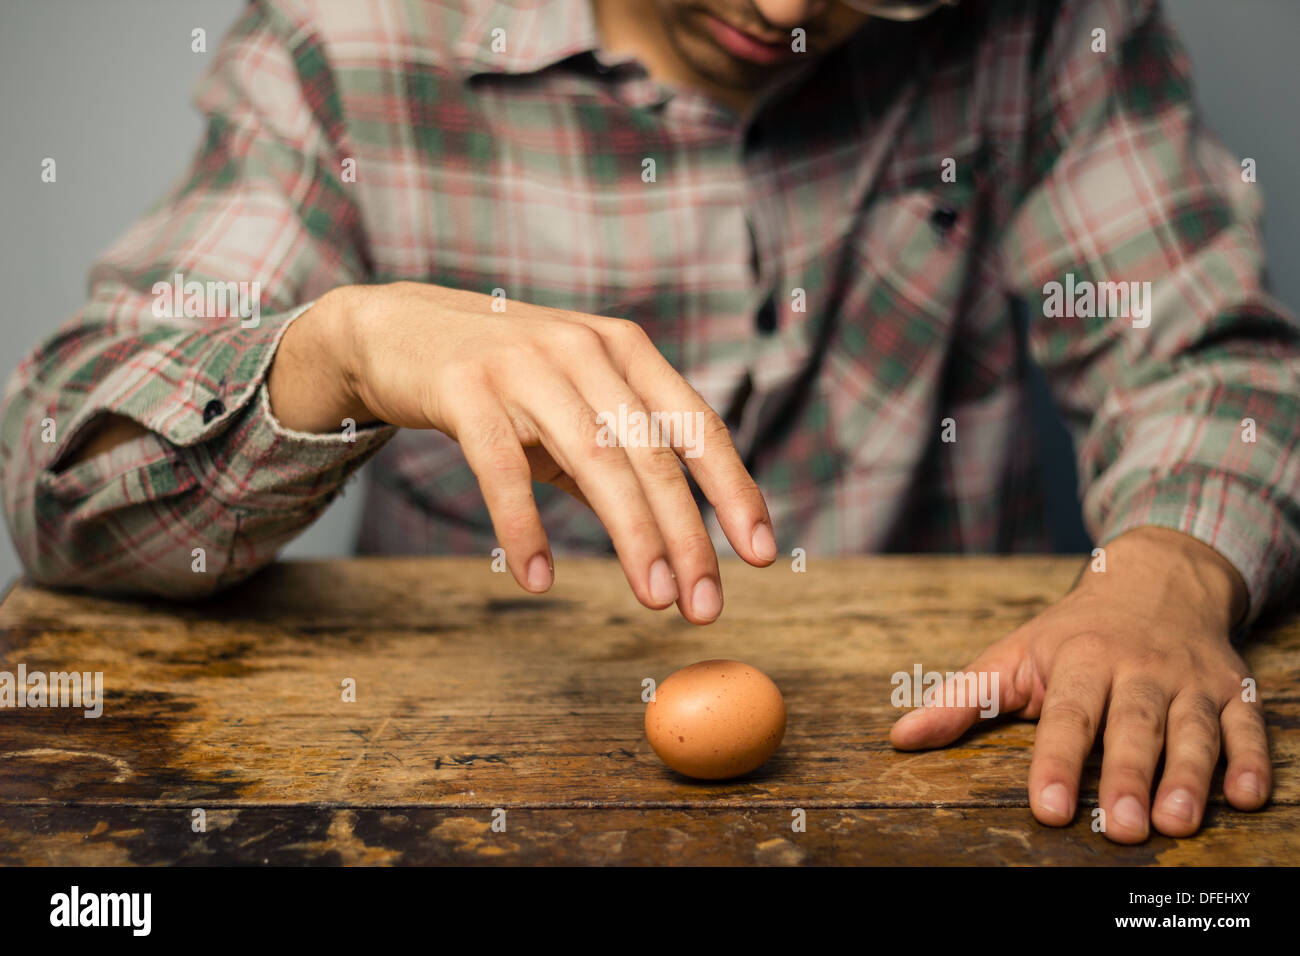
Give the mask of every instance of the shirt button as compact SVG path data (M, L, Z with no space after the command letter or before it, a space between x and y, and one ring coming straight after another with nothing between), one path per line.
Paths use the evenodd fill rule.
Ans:
M224 405L219 399L213 399L206 404L203 411L203 422L206 424L223 414L226 410Z
M756 320L756 324L759 332L764 335L770 335L774 333L777 327L778 321L776 306L773 295L770 294L765 300L759 310Z
M957 211L951 207L943 206L935 209L932 213L930 220L931 224L941 232L945 234L951 230L957 222L959 215Z

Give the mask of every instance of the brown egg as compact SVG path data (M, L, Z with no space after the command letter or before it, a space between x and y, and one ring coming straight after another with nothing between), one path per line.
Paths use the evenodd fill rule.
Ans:
M757 768L768 760L781 744L786 724L786 709L779 688L760 670L734 660L708 660L677 670L656 687L655 698L646 706L645 729L652 748L664 763L678 772L694 778L714 780L740 776Z

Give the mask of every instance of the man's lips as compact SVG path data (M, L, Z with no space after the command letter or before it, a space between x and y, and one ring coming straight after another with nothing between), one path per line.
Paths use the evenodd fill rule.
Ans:
M724 49L735 57L760 65L773 65L794 56L790 39L785 37L771 43L734 27L710 13L705 13L704 17L709 30L716 42Z

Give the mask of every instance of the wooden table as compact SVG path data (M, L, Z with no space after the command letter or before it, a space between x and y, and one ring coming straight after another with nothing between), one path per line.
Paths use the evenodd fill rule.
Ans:
M118 601L15 585L0 607L0 671L103 671L106 709L98 720L66 709L0 709L0 864L756 863L761 864L1300 864L1299 621L1258 634L1247 654L1267 708L1276 772L1275 799L1265 811L1245 815L1225 806L1218 781L1203 832L1183 841L1156 836L1140 847L1118 847L1090 829L1100 760L1091 759L1077 821L1064 830L1039 826L1027 808L1025 788L1033 724L993 721L949 749L904 755L889 748L891 673L959 669L980 650L1058 598L1075 579L1079 558L882 558L812 561L807 573L724 564L726 608L720 621L703 629L636 605L616 563L595 559L561 559L552 593L528 597L485 559L370 559L276 564L237 589L202 605ZM790 717L784 744L768 766L738 782L702 785L678 776L658 762L643 734L642 683L700 659L739 658L769 673L785 694ZM795 808L806 812L806 832L791 831ZM356 702L342 700L348 678L356 682ZM492 827L497 809L504 810L504 833Z

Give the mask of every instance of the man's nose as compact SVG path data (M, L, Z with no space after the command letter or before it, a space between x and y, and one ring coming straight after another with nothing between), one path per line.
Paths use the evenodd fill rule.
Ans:
M792 28L804 24L822 12L828 5L829 0L752 0L754 5L769 24L779 28Z

